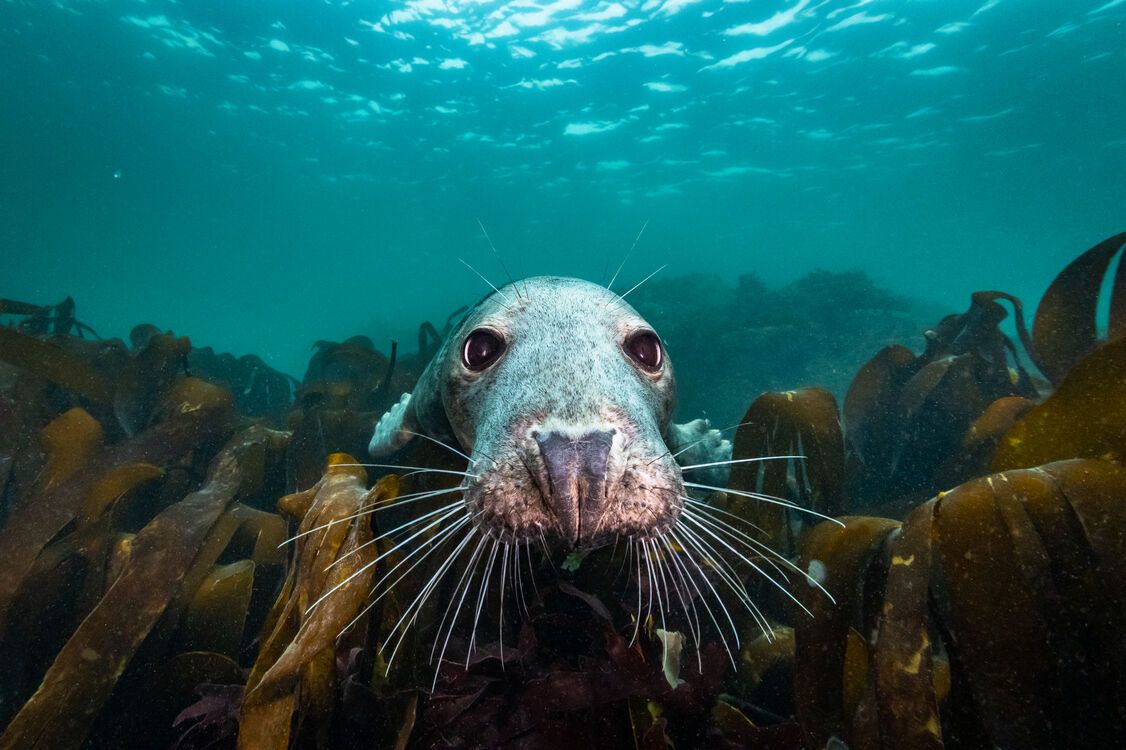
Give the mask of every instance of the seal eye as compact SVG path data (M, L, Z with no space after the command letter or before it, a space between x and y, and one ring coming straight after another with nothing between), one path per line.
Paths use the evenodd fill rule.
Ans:
M470 333L464 344L462 354L463 363L470 371L482 371L494 363L505 352L505 345L501 338L490 330L479 329Z
M660 369L663 363L663 349L659 339L655 333L643 330L633 334L626 340L624 348L629 356L644 369L655 372Z

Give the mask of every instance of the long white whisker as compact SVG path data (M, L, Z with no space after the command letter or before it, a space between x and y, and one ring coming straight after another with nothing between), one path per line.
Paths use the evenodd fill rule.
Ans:
M664 581L663 571L661 569L659 556L655 541L651 539L643 541L646 545L652 545L653 556L650 558L651 572L652 574L654 566L660 578L654 581L657 596L658 610L661 621L661 630L667 634L668 632L665 615L665 604L668 596L667 585L664 590L664 595L662 598L662 587L661 585ZM662 663L666 663L668 656L668 637L661 638L662 644Z
M799 511L834 523L843 528L845 524L837 519L810 509L801 506L786 500L772 496L759 493L742 491L690 482L684 482L684 486L727 493L758 500Z
M606 287L608 291L612 290L613 285L628 260L637 246L648 225L650 220L646 219L641 228L634 241L616 270Z
M504 272L518 299L520 298L520 290L496 248L489 234L481 221L478 217L476 220L490 247L494 255L501 265Z
M723 600L704 572L699 563L691 553L690 549L673 531L669 529L668 533L680 548L685 550L687 558L697 570L699 576L712 593L727 619L731 627L736 651L739 647L739 632ZM737 666L732 651L723 634L723 630L710 606L705 608L715 625L733 666ZM702 602L705 597L693 580L693 585L699 594Z
M393 535L402 529L411 527L437 514L445 513L441 518L424 528L420 532L430 528L455 514L457 509L465 505L464 501L458 501L451 504L427 513L403 524L387 532L383 533L360 545L336 559L325 568L326 571L363 549ZM414 534L403 542L409 541L419 534ZM401 544L396 544L393 549L401 548Z
M404 466L393 464L371 463L347 463L345 464L334 464L334 467L358 467L395 469L412 471L418 473L434 473L447 474L467 477L477 479L479 475L467 472L461 471L440 469L428 467Z
M638 599L637 612L635 620L635 629L628 646L632 647L638 636L641 620L642 598L641 573L641 560L640 551L636 551L635 556L637 563L637 583ZM631 536L630 541L631 549L635 544L635 540Z
M689 588L689 582L680 560L664 532L658 535L668 554L668 559L672 570L680 581L679 585L674 583L692 633L696 648L698 663L698 670L702 675L702 661L701 642L703 638L703 632L695 600ZM690 605L692 614L687 611ZM702 593L700 595L701 601L703 601ZM722 630L719 630L722 639Z
M525 547L530 579L532 583L534 593L537 601L540 601L540 593L538 590L538 584L536 583L531 553L532 541L528 540Z
M716 466L723 466L742 463L763 462L773 460L784 460L788 459L803 460L807 457L803 455L774 455L767 456L719 461L683 466L679 467L683 471Z
M445 442L428 435L399 427L398 431L418 437L422 438L447 449L471 462L473 461L470 456Z
M430 662L433 663L434 653L437 646L437 640L441 635L441 629L444 624L454 600L457 596L458 589L465 583L456 611L448 629L442 649L438 656L438 660L432 685L432 691L436 685L446 650L460 611L471 584L472 574L466 582L466 576L475 571L480 558L480 553L489 538L483 534L467 565L466 570L454 591L441 623L432 648Z
M488 585L495 564L499 543L499 538L493 540L492 552L483 574L479 589L478 600L473 622L465 666L468 669L470 659L475 650L477 628L481 612L488 594Z
M656 461L670 454L673 459L695 446L710 439L711 435L706 435L682 447L674 453L669 449L649 461L646 465L650 465ZM721 434L730 430L754 423L750 421L730 425L716 430L715 431Z
M770 555L765 554L753 543L747 541L752 538L726 523L705 514L699 514L683 508L682 513L687 513L697 524L705 523L718 532L724 534L733 541L745 546L755 555L760 556L762 560L778 573L782 580L788 584L790 580L788 575L774 561ZM765 547L767 552L776 555L769 547L760 543L760 546Z
M413 610L413 614L403 626L397 642L388 660L385 674L389 674L390 668L403 642L410 627L417 619L424 605L443 578L477 531L477 527L472 527L461 542L443 562L422 588L419 593L406 609L400 619L391 630L388 637L388 642L405 617ZM386 646L385 642L380 649L381 653Z
M356 571L331 588L315 601L306 609L304 614L308 615L314 608L354 578L400 548L409 541L436 525L440 524L449 517L458 512L456 508L445 516L441 517L393 547L380 554L371 561L362 566ZM369 541L360 546L366 546L373 542Z
M500 663L503 672L504 666L503 637L504 625L504 603L507 571L510 546L508 542L504 542L504 552L502 556L502 565L500 587L499 620L498 628Z
M795 597L788 587L778 581L760 566L744 555L720 536L698 517L693 514L686 515L682 513L683 517L721 544L733 554L751 567L784 594L808 615L812 617L813 613Z
M759 627L769 640L773 640L773 634L768 622L758 606L746 591L745 585L738 576L729 573L713 561L717 558L723 559L707 541L678 520L678 527L687 539L691 540L709 559L720 578L732 591L752 616Z
M624 294L619 295L618 300L611 309L612 310L620 306L625 304L625 297L630 294L649 280L658 273L666 268L668 264L665 264L658 268L628 290Z
M748 611L762 631L771 636L767 622L756 602L749 595L741 578L707 541L678 520L677 526L685 536L708 561L719 577Z
M328 523L312 528L288 538L279 544L278 548L321 530L327 529L340 523L367 515L379 510L433 497L439 495L462 491L463 487L458 487L446 490L430 491L408 495L363 506L355 513L341 518L334 519Z
M832 603L836 603L835 598L815 579L797 565L783 555L774 550L768 545L752 537L729 524L723 524L729 529L728 533L735 533L760 550L773 556L779 561L804 577L809 584L817 588L829 598ZM720 513L742 521L760 531L763 530L736 515L697 500L684 498L690 503L703 509ZM718 518L712 520L718 522Z
M475 268L464 260L465 259L458 258L459 261L475 274L505 300L510 306L514 302Z
M375 592L400 567L413 557L421 552L426 552L394 581L387 586L385 590L368 603L358 615L341 630L341 635L352 627L357 622L381 600L393 591L397 585L419 566L427 557L440 548L442 544L470 520L467 516L456 522L413 550L382 576L372 587L371 593Z

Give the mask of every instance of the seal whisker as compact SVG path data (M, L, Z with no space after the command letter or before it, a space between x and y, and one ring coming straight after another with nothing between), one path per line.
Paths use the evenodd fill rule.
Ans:
M344 463L342 464L334 464L334 467L355 467L396 469L412 471L416 473L438 473L464 476L475 479L479 479L478 475L468 472L427 467L403 466L392 464L362 463Z
M682 533L701 551L707 556L709 562L720 577L736 596L752 616L759 627L769 640L773 640L773 634L766 619L761 610L748 593L744 583L736 574L730 573L722 567L715 564L717 558L722 561L722 557L709 542L682 523L679 527Z
M651 564L654 569L654 582L657 596L658 610L661 622L661 630L668 634L665 612L668 601L668 589L655 540L649 539L644 542L652 548ZM662 663L667 662L668 654L668 637L661 638L663 648L662 653ZM662 597L662 586L664 590Z
M632 544L632 540L627 540L626 549L622 563L614 579L615 584L622 574L622 573L626 568L631 559L633 547ZM626 586L628 589L629 582L627 578Z
M520 543L517 539L512 545L514 589L514 594L521 612L525 618L530 618L530 614L528 609L524 591L523 576L520 566Z
M403 524L392 530L376 536L337 558L324 569L326 571L363 549L393 535L405 528L409 528L437 514L446 513L433 522L393 547L388 552L401 548L404 544L430 528L441 523L457 513L457 509L465 505L464 501L458 501L451 504L427 513Z
M814 578L786 557L774 550L768 545L743 532L729 523L723 522L722 520L696 514L697 518L707 518L728 534L740 537L743 541L758 550L773 557L786 566L804 577L809 584L819 589L835 604L835 598ZM694 506L723 514L744 522L759 531L763 530L736 515L710 505L706 503L688 498L682 498Z
M652 459L646 464L647 466L662 458L671 454L671 458L675 458L699 444L713 438L706 433L705 436L694 441L682 447L674 453L669 449ZM730 430L753 423L748 421L734 424L718 429L713 431L721 434Z
M687 626L698 647L699 638L688 609L688 604L673 574L673 569L665 551L661 549L661 545L658 540L664 541L663 535L658 535L650 541L657 552L657 561L665 591L666 602L671 615L672 603L669 594L669 582L671 582L673 590L684 612Z
M404 558L386 572L372 587L371 593L375 593L394 571L416 555L429 547L428 551L405 572L384 590L375 601L390 593L399 582L413 571L415 567L436 550L457 531L477 517L480 513L472 515L465 515L446 528L440 531L430 538L425 540L416 548L404 556ZM396 545L394 549L401 549L404 545Z
M739 648L740 642L739 632L730 613L723 600L687 545L671 529L668 534L678 546L686 552L685 557L693 564L700 578L708 588L723 612L732 630L734 644L736 652ZM710 606L706 610L717 628L733 666L736 666L733 652L723 635L723 630ZM703 595L698 586L695 587L703 602Z
M679 467L684 471L708 467L721 466L744 463L761 462L773 460L795 459L802 460L807 458L803 455L774 455L772 456L767 456L719 461L683 466Z
M457 509L453 509L447 516L442 517L416 532L400 543L380 554L325 592L303 612L307 615L314 610L318 605L357 576L374 566L381 560L401 548L403 544L423 533L430 528L442 522L451 515L457 513ZM325 570L331 569L336 563L329 565ZM361 547L373 543L369 541Z
M538 589L538 584L536 583L531 551L532 541L528 540L525 547L529 572L529 577L532 584L534 593L537 601L540 599L540 593Z
M679 524L678 528L690 545L694 546L697 552L702 555L709 566L724 583L732 591L743 606L755 617L756 623L760 623L761 611L746 589L743 579L739 574L723 556L719 554L709 542L684 524Z
M709 517L696 514L690 514L690 520L698 526L703 522L718 532L724 534L732 540L747 547L749 551L767 564L789 585L790 579L783 569L779 567L769 555L765 554L757 547L750 544L732 531L737 531L730 528L725 524ZM766 552L772 552L767 546Z
M788 500L760 493L742 491L708 485L699 484L685 481L684 486L715 491L759 500L772 504L778 505L808 514L834 523L843 528L845 524L838 519L801 506Z
M340 631L340 636L349 629L384 597L393 591L395 587L456 532L471 519L468 516L459 520L415 549L384 574L373 586L369 595L374 594L382 584L386 582L395 571L418 553L426 549L426 552L380 594L367 604L359 614Z
M334 519L328 523L309 529L285 540L278 545L279 548L318 531L326 529L343 522L364 516L383 509L440 495L464 490L463 486L446 490L430 491L395 498L395 502L387 501L382 501L368 505L361 506L359 511L348 516ZM401 498L410 498L405 501Z
M480 278L511 306L513 301L476 269L462 258L458 258L458 260Z
M494 255L500 263L503 270L518 299L520 298L520 290L509 271L502 257L501 257L483 224L478 217L476 220L490 247Z
M705 501L703 501L681 494L680 499L684 500L687 504L707 510L712 511L728 516L745 524L755 530L766 535L767 532L757 525L735 514L717 507Z
M654 599L654 593L655 585L653 567L646 539L640 540L645 555L647 587L648 591L648 601L646 609L646 629L648 630L652 622L652 607ZM657 594L659 608L659 591Z
M668 263L658 268L628 290L624 293L618 296L618 299L610 309L612 311L625 304L625 297L647 282L649 280L658 273L666 268L667 268Z
M504 624L504 603L510 544L503 541L504 551L502 555L502 564L500 586L500 594L498 631L499 649L502 672L504 668L503 638Z
M476 533L476 529L471 527L469 533L463 538L461 542L447 557L423 587L396 624L391 630L387 641L380 647L380 653L384 650L395 630L413 608L413 615L402 627L399 638L388 660L385 674L389 674L391 665L412 624L416 621L423 607L447 572Z
M478 599L473 621L468 649L466 656L465 668L468 669L470 659L475 650L478 621L488 593L488 584L491 577L495 562L499 545L499 539L494 538L491 554L484 570L479 587Z
M441 631L457 598L457 606L450 624L441 651L438 655L438 660L432 685L432 691L436 684L453 629L471 584L472 578L481 557L481 551L488 540L488 536L482 535L457 585L454 590L439 627L431 652L430 663L433 663L438 641L441 636ZM458 590L461 590L461 596L458 600Z
M793 595L789 588L777 580L752 560L741 553L713 530L698 517L693 514L682 515L688 522L692 523L699 529L718 542L752 568L784 594L800 608L810 616L813 616L812 612ZM771 565L781 572L770 560ZM782 573L784 579L788 582L788 578Z
M398 431L425 439L447 449L471 462L473 461L469 455L443 441L428 435L400 427ZM491 460L495 460L486 455Z
M696 602L689 587L690 578L683 566L674 548L665 533L658 534L658 536L668 553L668 558L671 568L679 579L678 594L682 585L683 591L682 606L686 599L692 610L691 617L685 605L685 614L691 624L694 618L694 629L693 634L696 647L698 663L698 670L702 675L702 660L701 643L703 636L703 631ZM717 629L729 653L722 631L716 622ZM696 589L697 594L703 603L703 597L693 581L691 586Z
M637 551L635 555L636 561L638 601L634 632L628 645L630 648L636 642L638 635L641 621L642 599L643 594L641 578L641 558L640 551ZM631 548L635 546L636 540L631 536L630 541Z
M702 512L697 512L696 508L705 509L708 505L696 502L692 507L683 507L681 513L703 522L727 535L737 542L746 546L757 555L763 555L763 559L780 573L785 581L789 581L789 577L774 564L772 556L786 562L785 558L773 550L766 544L758 540L726 521Z
M607 291L612 291L612 287L626 263L631 256L638 244L648 225L650 220L646 219L631 246L617 268L606 287Z

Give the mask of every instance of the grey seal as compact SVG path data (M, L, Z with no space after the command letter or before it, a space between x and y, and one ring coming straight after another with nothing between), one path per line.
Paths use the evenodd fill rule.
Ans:
M495 290L469 311L428 364L415 387L379 420L368 448L373 457L396 453L419 434L460 448L470 458L464 484L465 503L476 527L498 540L519 542L542 537L569 548L590 549L622 537L647 539L665 532L676 522L686 496L681 466L720 462L730 456L731 445L703 419L681 425L671 422L677 390L672 360L658 334L624 298L601 286L574 278L544 276L526 279ZM722 486L725 466L700 469L708 484Z

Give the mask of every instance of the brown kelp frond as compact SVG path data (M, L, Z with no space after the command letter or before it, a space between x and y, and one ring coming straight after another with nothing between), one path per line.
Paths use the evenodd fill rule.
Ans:
M992 464L997 469L1021 468L1072 457L1092 457L1109 456L1121 461L1126 459L1126 340L1119 339L1096 349L1069 369L1053 394L1043 402L1032 407L1000 437Z
M1096 320L1102 285L1111 263L1126 243L1126 233L1120 233L1101 242L1078 257L1059 274L1045 293L1037 309L1033 327L1034 360L1039 368L1053 384L1058 385L1072 367L1100 343ZM1120 263L1113 282L1107 340L1115 340L1126 334L1126 266Z
M1116 706L1124 693L1122 666L1126 658L1115 641L1124 624L1122 556L1126 549L1126 513L1119 499L1126 490L1126 469L1098 460L1071 460L1032 469L1001 473L969 482L918 507L890 538L882 520L853 520L844 530L824 525L807 539L801 562L851 577L842 593L844 613L797 624L797 701L810 745L820 747L832 736L844 738L850 746L943 748L945 740L977 738L998 747L1111 747L1126 729ZM848 648L847 626L866 634L868 657L859 703L847 701L837 681L818 678L829 665L847 685L851 678L844 670ZM857 553L841 558L850 538L858 539ZM859 533L867 527L875 531L866 543Z
M725 509L761 529L764 544L785 554L795 548L790 512L779 504L763 501L776 498L824 515L835 516L842 512L844 483L843 442L836 402L831 394L821 389L807 388L794 391L763 394L752 403L735 435L732 467ZM802 456L786 460L754 461L749 459L778 456Z
M354 516L359 508L369 502L391 499L397 492L397 478L389 475L369 493L364 484L366 477L364 470L340 464L355 464L353 457L335 453L321 482L296 498L282 500L282 505L303 511L300 531L319 530L296 540L296 549L285 584L268 619L261 648L248 678L240 719L240 747L282 748L289 747L292 719L296 711L313 724L330 720L338 638L350 636L346 631L364 607L371 578L375 574L376 548L369 544L373 534L368 516ZM362 643L363 629L358 627L351 640Z
M1017 352L1017 348L999 327L1008 313L997 300L1005 299L1014 305L1020 330L1025 330L1020 303L1014 297L998 292L979 292L972 295L970 309L963 314L949 316L927 333L927 349L919 356L898 345L885 348L860 369L846 393L844 411L848 452L848 491L855 510L874 510L900 516L916 503L944 487L968 479L985 469L987 456L966 443L967 433L995 401L1008 398L1037 399L1038 393Z

